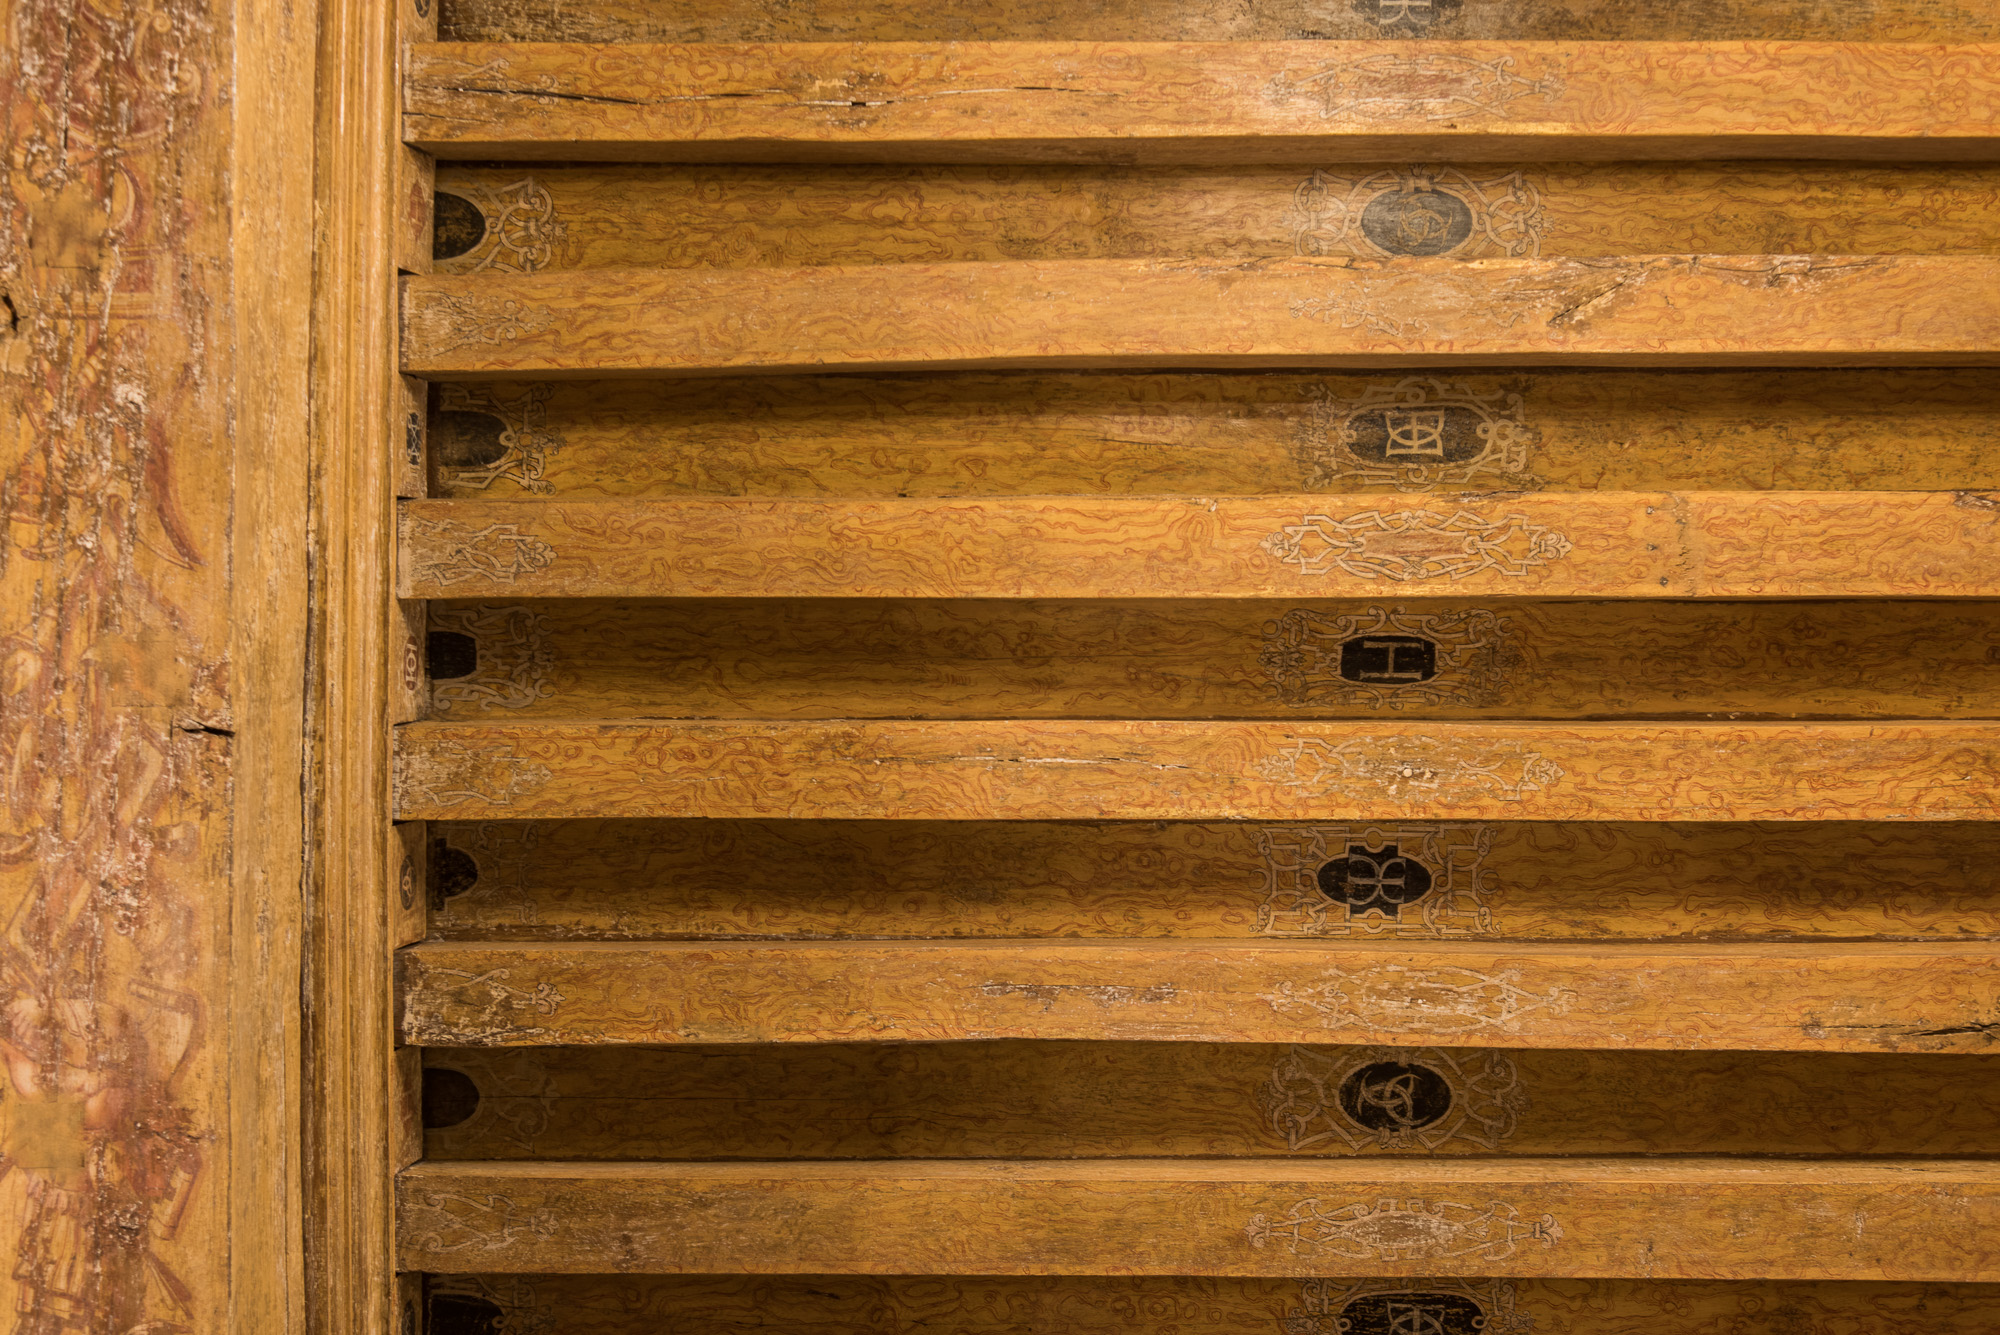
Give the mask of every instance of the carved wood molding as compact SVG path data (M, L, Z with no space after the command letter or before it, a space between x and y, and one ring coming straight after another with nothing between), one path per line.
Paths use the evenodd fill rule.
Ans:
M399 42L434 32L434 5L416 0L328 0L322 8L318 127L320 233L315 301L314 568L309 874L314 914L310 925L307 1012L306 1220L309 1328L320 1335L389 1335L403 1323L394 1265L391 1184L398 1163L395 1099L399 1073L388 1029L391 951L390 822L387 809L392 650L401 648L403 618L393 599L394 420L399 420L396 299L398 257L412 264L407 235L430 229L407 225L413 184L397 131Z

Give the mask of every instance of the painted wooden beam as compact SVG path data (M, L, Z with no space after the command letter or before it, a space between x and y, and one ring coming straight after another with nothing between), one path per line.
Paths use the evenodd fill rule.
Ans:
M447 223L437 273L648 267L743 268L811 265L1154 257L1239 262L1315 256L1438 255L1459 260L1515 256L1615 258L1633 254L1981 254L2000 249L2000 164L1765 162L1164 167L832 164L768 168L741 164L446 165L438 174L439 208Z
M444 720L617 718L1329 718L1711 720L2000 718L2000 675L1988 653L2000 648L2000 601L1935 599L1510 601L1137 600L671 599L430 602L429 633L437 646L428 717Z
M1777 1312L1804 1322L1813 1335L1989 1335L2000 1326L2000 1295L1992 1285L1931 1283L1473 1278L1236 1277L1112 1274L1041 1276L620 1275L614 1284L597 1275L426 1275L424 1279L435 1319L468 1311L490 1318L498 1330L562 1330L565 1335L657 1335L662 1329L696 1331L810 1330L817 1326L850 1335L905 1335L943 1329L958 1335L1157 1335L1163 1324L1176 1335L1275 1335L1288 1329L1331 1335L1346 1317L1350 1330L1392 1330L1389 1319L1428 1316L1464 1331L1542 1335L1706 1335L1759 1332Z
M1519 366L1937 366L2000 365L2000 256L1652 256L1606 259L1287 259L1245 265L1221 261L1095 260L839 266L733 270L595 270L404 279L402 354L406 373L441 380L640 376L716 372L967 369Z
M1987 1161L1756 1163L1733 1160L1404 1163L1141 1159L1106 1162L636 1163L418 1163L398 1179L398 1267L429 1272L682 1273L1340 1275L1705 1278L1990 1281L2000 1278L1991 1236L2000 1223L2000 1166Z
M473 500L707 495L815 498L1013 496L1401 494L1477 491L1923 491L2000 489L2000 378L1984 370L1858 369L1834 370L1560 371L1464 374L1002 372L913 375L753 376L437 385L430 423L433 497ZM1435 414L1447 457L1387 453L1392 418L1406 432L1414 413Z
M695 597L1093 599L1379 597L1386 593L1614 598L2000 596L2000 497L1981 493L1578 493L1514 497L1097 497L842 501L687 497L647 500L535 502L412 501L402 505L400 595L407 598Z
M399 819L515 819L565 817L779 817L819 819L985 820L1979 820L2000 817L2000 725L1955 723L1694 725L1365 722L975 721L409 724L399 729L394 799Z
M1246 1043L1449 1044L1553 1048L1695 1048L1836 1052L1982 1052L2000 1039L2000 945L1951 943L1688 945L1149 941L939 941L743 942L422 943L399 954L399 1034L418 1046L986 1040L1012 1038Z
M2000 1049L1988 1055L1574 1050L1001 1040L975 1043L807 1043L633 1047L425 1048L422 1059L450 1100L434 1099L424 1157L454 1160L666 1160L1032 1158L1726 1155L1988 1157L2000 1108Z
M416 44L406 59L404 138L420 149L453 159L688 161L1104 161L1126 163L1382 161L1413 157L1482 160L1608 160L1654 158L1798 158L1971 159L1995 155L1991 107L2000 100L2000 47L1839 43L1390 42L970 42L946 44Z
M1409 819L1354 823L1316 815L1291 823L710 819L456 820L433 823L432 885L443 901L428 917L431 938L478 941L776 938L1126 938L1553 941L2000 940L2000 898L1993 895L1990 868L2000 864L2000 822L1821 821L1775 824L1701 821L1440 823ZM1392 913L1375 888L1386 871L1401 874Z
M1865 7L1829 8L1796 0L1747 0L1724 9L1689 10L1675 6L1609 5L1551 8L1518 0L1463 4L1371 0L1358 8L1329 7L1320 0L1266 0L1254 6L1218 6L1208 0L966 0L947 6L920 6L872 0L818 0L805 12L781 0L455 0L439 18L444 40L508 42L952 42L984 41L1180 42L1318 40L1394 39L1548 41L1713 41L1976 42L2000 39L2000 16L1991 7L1940 0L1873 0Z

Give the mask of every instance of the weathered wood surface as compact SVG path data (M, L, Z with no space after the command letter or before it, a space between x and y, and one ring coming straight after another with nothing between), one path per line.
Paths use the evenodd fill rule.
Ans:
M0 836L0 1312L20 1335L236 1330L303 1332L299 1161L303 808L300 737L305 668L308 293L312 290L312 99L316 6L291 0L260 4L44 0L0 6L0 530L0 748L7 756Z
M1159 257L1246 261L1309 255L1442 255L1458 259L1515 256L1613 257L1634 254L1979 254L2000 249L2000 170L1987 165L1758 163L1479 164L1436 166L1133 168L1112 167L616 165L479 167L449 163L439 174L440 206L456 225L438 249L437 272L497 274L552 269L646 267L778 267L803 265Z
M1217 3L1207 0L967 0L947 6L921 6L875 0L817 0L809 6L773 0L440 0L441 34L451 41L663 42L1063 40L1104 42L1415 38L1443 39L1717 41L1724 40L1973 42L2000 39L2000 14L1988 0L1876 0L1866 5L1829 4L1822 0L1752 0L1723 7L1685 4L1682 0L1572 0L1559 6L1522 0L1412 0L1331 6L1311 0Z
M744 1045L736 1047L425 1049L434 1089L422 1142L429 1160L626 1160L1312 1156L1909 1155L1991 1157L2000 1109L2000 1056L1630 1052L1002 1041L993 1043Z
M2000 47L1799 42L1440 42L1415 49L1374 42L1001 42L947 44L419 44L406 57L404 138L446 158L483 160L886 161L1328 162L1440 157L1474 159L1791 158L1964 159L1992 157L1999 141L1988 113L2000 94Z
M430 605L430 718L466 722L539 718L1256 718L2000 718L2000 602L1972 601L1423 601L1066 601L760 599L584 600L527 603L435 602Z
M724 270L628 269L405 278L402 367L425 379L474 380L836 370L1515 366L1952 366L2000 364L2000 256L1792 256L1643 255L1609 259L1292 258L1248 265L1196 260L1061 260Z
M432 938L467 941L743 937L1126 937L1551 940L1994 939L2000 931L1989 868L2000 862L2000 826L1989 822L1901 824L1495 823L1119 824L951 821L773 821L695 819L441 822L434 825ZM1389 846L1432 878L1428 892L1391 907L1339 871L1380 877ZM1328 891L1318 874L1341 859ZM1352 862L1356 847L1376 866Z
M417 1164L399 1178L399 1254L404 1267L438 1273L603 1272L763 1273L1317 1275L1362 1267L1384 1276L1588 1277L1993 1281L2000 1273L1988 1235L2000 1222L2000 1165L1965 1161L1762 1164L1728 1161L1531 1160L1388 1165L1377 1161L1126 1160L1114 1164L992 1161L775 1164Z
M304 982L283 1004L310 1019L308 1060L285 1073L312 1101L308 1133L291 1153L303 1161L310 1268L301 1316L315 1335L417 1335L413 1280L396 1275L392 1179L410 1145L400 1080L412 1063L392 1045L390 955L401 934L420 929L421 905L403 902L399 840L383 809L390 731L421 685L421 653L407 652L411 610L395 606L392 589L394 499L423 464L410 456L411 384L396 377L397 266L421 264L431 222L425 168L395 141L399 52L407 42L435 35L435 0L325 0L302 28L320 47L318 131L310 144L284 137L257 145L264 157L302 157L317 180L310 291L315 305L312 348L311 566L296 577L312 596L307 798L315 837L304 867L313 914Z
M1970 943L1597 945L1574 942L1503 946L1462 942L1098 942L1047 941L423 943L398 953L399 1031L404 1042L425 1046L986 1040L1008 1038L1244 1043L1447 1044L1553 1048L1711 1048L1812 1052L1984 1052L2000 1037L2000 946Z
M411 598L688 597L1090 599L1380 598L1394 585L1407 594L1555 597L1993 597L2000 594L2000 494L1966 493L1575 493L1489 499L1474 493L1431 497L1128 497L821 500L687 497L591 501L417 501L401 505L400 597Z
M427 1287L434 1321L470 1312L510 1328L564 1335L649 1335L678 1325L694 1331L811 1330L817 1335L1018 1335L1023 1328L1046 1335L1337 1335L1340 1317L1386 1317L1386 1303L1433 1308L1461 1324L1447 1335L1482 1331L1512 1335L1763 1335L1776 1329L1794 1335L1988 1335L2000 1321L2000 1290L1991 1285L1781 1281L1428 1279L1383 1280L1104 1275L1082 1277L570 1275L433 1276Z
M1843 371L1588 371L1457 375L1022 373L881 376L755 377L438 386L431 421L433 495L468 499L696 494L846 497L1155 494L1229 495L1452 490L2000 490L2000 379L1985 371L1851 369ZM1446 461L1386 456L1389 416L1438 412L1449 436Z
M1979 820L2000 814L2000 725L1935 723L1779 725L1352 722L1011 721L413 724L400 728L395 777L396 815L402 819L685 816L924 820L1688 820Z

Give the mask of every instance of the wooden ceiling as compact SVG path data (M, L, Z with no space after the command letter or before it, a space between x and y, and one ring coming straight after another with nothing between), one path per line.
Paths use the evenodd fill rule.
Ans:
M2000 1051L2000 833L2000 141L2000 11L1928 3L1570 6L1411 0L1255 5L724 3L456 0L405 51L399 634L394 879L404 1119L395 1248L432 1333L766 1330L1036 1335L1986 1332L2000 1325Z

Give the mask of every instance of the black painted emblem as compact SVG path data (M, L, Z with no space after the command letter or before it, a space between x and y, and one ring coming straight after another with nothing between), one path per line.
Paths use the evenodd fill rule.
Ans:
M1371 635L1348 639L1340 645L1338 670L1340 678L1355 682L1397 684L1429 681L1437 675L1438 644L1428 638L1398 635Z
M1386 1061L1360 1067L1343 1079L1337 1095L1342 1110L1350 1120L1370 1131L1409 1132L1434 1124L1450 1113L1453 1099L1451 1088L1444 1075L1427 1065Z
M432 843L429 861L427 888L427 902L433 911L442 910L446 899L470 891L480 878L480 868L471 854L450 845L443 839L434 839Z
M1346 857L1329 860L1319 868L1316 879L1320 890L1330 898L1347 904L1350 920L1365 913L1374 913L1392 922L1400 920L1402 908L1423 898L1433 888L1434 878L1430 869L1414 858L1401 855L1399 845L1393 843L1372 851L1362 844L1349 845Z
M469 1119L477 1110L480 1100L477 1084L463 1072L448 1067L428 1067L423 1070L421 1092L421 1124L428 1129L440 1129L458 1125Z
M449 680L470 676L476 671L478 660L477 640L463 632L434 630L427 632L425 642L425 662L428 675L434 680Z
M503 437L509 428L503 418L491 413L445 408L431 414L429 432L435 460L443 467L468 469L488 467L499 462L508 452Z
M434 197L433 232L433 260L452 259L470 252L484 240L487 232L487 221L481 210L468 198L440 190Z
M428 1302L427 1335L502 1335L506 1328L506 1315L498 1305L487 1299L473 1295L456 1293L431 1293Z
M1460 1293L1412 1292L1371 1294L1351 1300L1339 1312L1338 1329L1345 1335L1479 1335L1488 1328L1486 1313L1477 1301Z
M1414 185L1379 193L1363 208L1359 225L1367 239L1387 254L1407 256L1435 256L1447 254L1467 242L1475 228L1472 206L1456 195L1430 185Z
M1355 457L1370 462L1392 465L1459 464L1478 458L1487 450L1493 434L1487 417L1467 406L1441 405L1361 409L1345 422L1346 447Z

